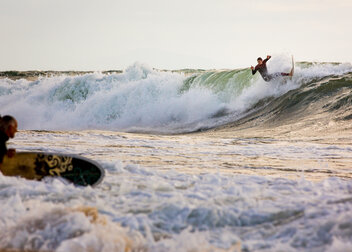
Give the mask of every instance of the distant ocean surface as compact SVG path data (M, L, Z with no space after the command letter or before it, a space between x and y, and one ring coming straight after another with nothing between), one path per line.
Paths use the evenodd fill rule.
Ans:
M346 63L296 62L294 78L277 79L269 83L262 80L259 74L252 76L250 69L223 69L213 70L187 69L176 71L157 70L138 62L121 71L95 72L48 72L37 73L11 72L0 74L0 115L10 114L18 119L20 132L7 145L20 151L39 151L78 154L95 160L106 169L106 177L97 188L84 188L67 185L61 180L30 181L21 178L0 176L0 251L188 251L352 251L352 64ZM288 72L291 67L290 57L280 56L271 59L268 63L269 72Z

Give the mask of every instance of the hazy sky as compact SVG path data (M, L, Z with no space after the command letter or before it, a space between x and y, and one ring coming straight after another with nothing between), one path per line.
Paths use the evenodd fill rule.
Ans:
M286 54L293 54L298 61L327 61L352 62L352 0L195 0L34 0L0 0L0 70L94 70L123 69L138 61L160 69L199 68L231 68L246 67L255 64L258 56Z

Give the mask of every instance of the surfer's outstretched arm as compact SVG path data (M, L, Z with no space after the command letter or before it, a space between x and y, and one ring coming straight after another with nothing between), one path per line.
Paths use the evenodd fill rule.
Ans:
M252 75L254 75L256 73L257 69L256 69L252 66L251 65Z
M267 58L262 61L265 63L272 57L269 55L267 55Z

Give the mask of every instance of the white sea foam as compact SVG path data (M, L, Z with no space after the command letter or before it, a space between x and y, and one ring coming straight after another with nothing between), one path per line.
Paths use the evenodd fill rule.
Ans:
M351 182L335 178L331 178L316 184L305 180L294 181L286 179L254 176L210 174L202 175L189 175L170 171L162 172L136 166L106 163L108 174L102 185L94 189L67 186L56 180L45 183L9 177L0 176L1 183L0 194L0 209L2 213L0 217L0 248L69 251L79 250L84 251L124 251L127 247L134 251L272 251L315 251L351 249L350 236L352 231L351 198L352 186Z

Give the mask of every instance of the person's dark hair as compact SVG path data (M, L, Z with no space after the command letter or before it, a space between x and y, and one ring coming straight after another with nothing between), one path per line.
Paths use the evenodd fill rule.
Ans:
M6 115L2 117L1 116L0 114L0 129L4 129L3 130L7 128L10 123L11 123L16 120L15 119L15 118L9 115Z
M1 118L1 119L3 123L9 123L16 120L15 119L15 118L9 115L6 115Z
M258 57L257 60L261 60L262 62L262 58L260 57Z

